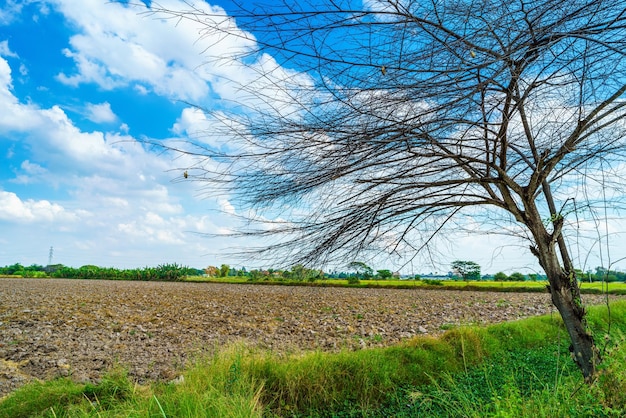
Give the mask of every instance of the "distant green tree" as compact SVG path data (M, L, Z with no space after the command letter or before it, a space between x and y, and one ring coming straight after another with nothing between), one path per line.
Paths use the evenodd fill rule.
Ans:
M289 274L289 278L293 280L302 281L308 281L312 282L324 278L324 274L322 270L310 269L306 267L301 264L296 264L298 265L293 266Z
M365 280L373 278L373 269L367 265L363 262L358 261L354 261L348 264L348 268L352 269L356 271L356 275L358 279L365 279Z
M600 266L596 268L595 275L591 275L592 279L595 281L603 281L607 282L624 281L626 280L626 273L612 270ZM591 272L587 273L591 274Z
M19 263L15 263L15 264L7 266L4 269L4 273L9 275L20 274L24 269L24 267Z
M301 264L297 264L291 268L290 274L289 278L293 280L302 281L306 279L306 271L307 269Z
M355 275L347 277L347 280L348 284L359 284L360 282L359 278Z
M229 273L230 269L230 266L225 264L223 264L220 266L219 273L219 277L227 277Z
M45 267L45 271L49 274L51 274L64 267L66 267L62 264L54 264L52 265L48 265Z
M526 279L525 275L522 275L524 274L518 272L514 272L508 277L509 281L525 281Z
M481 276L481 269L480 265L472 261L455 260L452 264L452 270L460 276L466 281L473 280L480 280Z
M503 272L499 272L494 275L494 281L506 281L508 278L508 276Z
M605 268L601 266L597 266L596 269L595 274L594 281L603 281L609 273L608 269Z
M261 272L259 270L255 269L251 270L247 273L250 280L254 281L259 280L262 276Z
M35 264L33 264L25 268L25 270L30 271L44 271L45 269L45 267L41 265Z
M385 269L381 270L377 270L376 278L380 280L385 280L390 279L393 277L393 273L389 270Z

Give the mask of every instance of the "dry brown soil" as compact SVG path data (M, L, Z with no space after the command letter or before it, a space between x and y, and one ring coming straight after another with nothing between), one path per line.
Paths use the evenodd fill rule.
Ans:
M277 351L308 349L334 350L346 347L352 349L389 345L419 334L438 334L453 324L492 323L554 312L547 294L422 290L363 289L282 286L236 285L204 283L178 283L28 279L0 279L0 397L31 380L67 376L81 382L96 381L111 367L118 364L128 368L130 376L139 381L174 379L189 358L232 341L243 340L252 345ZM599 296L585 298L586 303L600 303Z

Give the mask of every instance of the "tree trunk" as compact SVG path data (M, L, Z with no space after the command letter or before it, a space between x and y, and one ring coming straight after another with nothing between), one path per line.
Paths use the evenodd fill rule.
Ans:
M586 328L585 311L580 298L580 294L576 278L571 272L571 278L563 272L554 276L549 276L551 298L562 318L571 341L570 350L573 359L578 366L587 382L591 382L595 378L596 367L600 360L599 353L595 345L593 338Z
M531 247L531 251L538 259L548 277L549 283L548 288L550 292L552 301L560 314L570 338L570 352L573 359L581 371L586 382L590 382L594 379L597 366L601 359L593 338L587 330L585 317L586 313L580 295L579 285L571 262L568 256L563 240L554 239L553 235L545 233L536 235L541 236L536 241L538 247ZM562 266L557 253L557 246L561 247L559 251L564 260Z

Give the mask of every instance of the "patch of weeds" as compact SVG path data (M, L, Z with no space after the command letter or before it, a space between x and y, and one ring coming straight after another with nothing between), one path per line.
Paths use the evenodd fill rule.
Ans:
M571 375L576 377L578 372L573 362L564 361L567 357L566 352L560 353L561 360L557 360L553 346L530 350L522 349L496 355L490 358L488 364L470 368L465 372L449 373L432 380L431 384L423 386L404 386L389 394L387 401L376 411L371 411L368 416L378 417L387 416L403 417L494 416L532 416L534 411L543 411L537 416L597 416L566 412L570 406L576 404L576 400L566 400L571 397L571 391L560 391L556 396L554 392L555 378L560 382L568 382Z
M121 402L130 398L134 392L134 388L133 384L128 377L127 372L123 369L119 368L113 370L103 377L100 383L96 385L90 384L86 385L83 391L84 397L89 400L92 406L97 404L101 410L105 410L113 408Z
M603 403L608 408L615 409L626 408L626 370L623 368L626 363L626 352L625 337L621 332L616 341L611 341L609 336L605 337L607 344L610 340L611 345L605 352L604 362L598 374L597 386L602 393Z
M68 378L62 378L44 382L37 381L29 384L12 393L0 402L0 418L14 418L70 416L101 416L100 412L114 410L134 396L134 384L129 380L126 372L121 369L115 369L104 375L100 383L83 385L74 382ZM80 411L90 411L91 415L86 412L80 415Z
M499 299L496 303L496 307L500 308L505 307L507 307L511 305L512 304L508 301L503 299Z
M367 339L375 343L381 343L383 342L383 338L382 335L378 334L375 334L375 335L367 337Z
M444 323L439 326L439 329L444 331L453 329L457 327L457 325L452 323Z
M235 384L239 381L241 372L241 359L238 355L235 360L229 368L228 372L228 376L226 384L226 388L227 392L231 393Z

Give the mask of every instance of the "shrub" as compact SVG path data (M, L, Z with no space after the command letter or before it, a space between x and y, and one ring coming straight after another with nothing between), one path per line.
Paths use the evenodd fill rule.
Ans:
M428 285L441 286L443 286L443 282L441 280L435 279L423 279L422 282Z
M347 279L348 284L355 285L360 283L358 276L349 276Z

